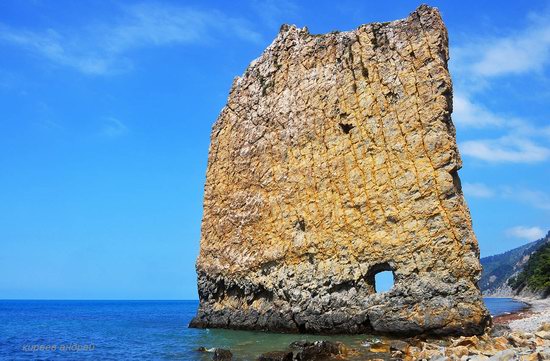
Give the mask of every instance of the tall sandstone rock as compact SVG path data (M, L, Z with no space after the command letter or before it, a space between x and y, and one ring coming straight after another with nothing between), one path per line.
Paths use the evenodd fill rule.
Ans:
M476 285L480 275L479 251L457 172L461 165L451 118L452 88L448 67L448 36L438 10L423 5L404 20L363 25L353 31L313 35L306 30L284 25L271 45L234 81L228 101L212 129L205 192L200 254L197 263L200 308L190 327L215 327L302 332L339 333L375 332L409 334L480 334L491 320ZM389 292L375 293L375 273L386 270L394 271L395 285Z

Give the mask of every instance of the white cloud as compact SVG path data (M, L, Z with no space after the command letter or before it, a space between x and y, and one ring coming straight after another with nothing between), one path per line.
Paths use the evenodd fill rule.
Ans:
M548 64L550 57L550 17L546 24L528 29L522 33L508 37L502 38L490 43L491 45L485 48L480 59L472 65L472 69L479 75L487 77L507 75L510 74L520 74L535 71L540 71L544 65Z
M115 118L110 117L105 119L105 121L101 129L101 134L106 137L113 138L121 136L127 133L128 129L126 125L119 120Z
M464 70L479 79L511 75L518 75L542 70L544 66L550 63L550 10L536 16L532 16L527 27L506 35L481 37L470 39L468 44L454 48L453 51L459 70Z
M541 238L545 235L544 231L539 227L534 227L516 226L506 230L506 236L518 238L529 241L533 241L537 240Z
M465 126L479 128L490 125L499 126L503 125L505 121L481 105L473 103L466 94L457 93L453 98L453 119L458 126Z
M462 188L466 196L482 198L490 198L494 196L495 192L490 188L486 185L482 183L469 183L465 182L464 184L463 182Z
M488 139L464 141L458 145L462 154L485 161L499 163L503 162L520 163L533 163L545 161L550 158L550 148L539 145L528 139L524 138L517 138L510 135L496 139Z
M207 11L184 7L164 5L157 3L141 3L124 8L119 20L79 29L72 29L62 32L50 29L40 32L34 32L11 27L0 23L0 41L16 45L41 56L59 65L68 66L87 74L102 74L131 69L131 62L127 55L132 50L146 47L206 43L216 39L235 37L246 41L257 42L262 38L244 19L230 17L218 11Z

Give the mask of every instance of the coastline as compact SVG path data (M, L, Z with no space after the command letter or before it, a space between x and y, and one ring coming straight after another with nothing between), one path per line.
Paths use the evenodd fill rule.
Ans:
M509 312L492 317L493 325L509 325L509 323L513 321L527 318L533 316L535 312L532 302L536 300L531 299L515 297L505 297L501 296L499 297L495 297L491 296L491 298L510 298L516 301L523 303L525 305L522 309L513 312Z
M550 322L550 299L542 299L507 297L521 303L524 307L519 310L493 317L493 326L484 333L476 336L417 336L408 338L391 336L357 335L357 339L345 339L341 337L318 337L311 335L295 341L275 350L262 353L254 356L255 359L264 361L283 360L315 360L319 358L330 360L401 360L408 361L423 360L456 361L506 360L531 361L550 360ZM217 348L208 348L200 347L199 352L214 352ZM235 350L222 350L227 353Z
M502 360L535 361L550 360L550 298L542 299L531 297L498 297L502 298L510 298L526 305L521 310L493 317L493 326L484 335L465 337L445 337L438 339L426 339L416 344L407 340L409 346L401 356L403 360L443 360L447 361L458 360Z
M494 323L507 324L513 331L517 331L533 333L536 332L543 323L550 323L550 298L542 299L519 297L513 297L517 300L526 304L526 308L518 312L508 315L498 316L493 319Z

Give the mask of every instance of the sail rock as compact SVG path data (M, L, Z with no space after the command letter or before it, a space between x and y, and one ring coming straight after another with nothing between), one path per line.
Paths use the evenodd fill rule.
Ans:
M313 35L305 28L284 25L271 45L234 81L228 101L212 129L205 192L200 254L197 263L200 308L190 326L301 332L346 333L372 332L410 334L481 334L491 320L476 285L480 275L479 251L457 172L461 167L452 120L452 86L447 64L449 58L447 31L437 10L423 5L404 20L363 25L353 31ZM388 270L394 273L395 284L389 292L376 293L375 274Z

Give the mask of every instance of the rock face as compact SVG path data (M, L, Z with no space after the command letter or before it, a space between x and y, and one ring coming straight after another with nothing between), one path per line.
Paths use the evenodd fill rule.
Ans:
M313 35L306 30L284 25L271 45L234 82L227 103L213 127L206 180L200 254L197 263L200 308L190 327L216 327L300 332L345 333L373 332L409 334L481 334L490 319L476 284L480 274L479 251L457 172L461 166L452 119L452 85L447 67L448 47L447 31L437 10L423 5L404 20L363 25L353 31ZM389 292L375 293L375 273L391 269L396 283Z

